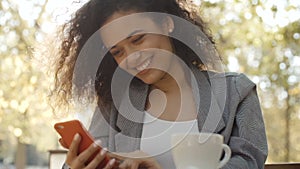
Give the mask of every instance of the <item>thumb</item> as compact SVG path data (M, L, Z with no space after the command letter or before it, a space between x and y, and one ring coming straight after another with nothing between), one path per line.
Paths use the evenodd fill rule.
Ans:
M133 151L135 152L125 153L111 153L111 155L112 157L122 159L122 160L126 158L136 158L134 159L141 158L147 158L151 157L151 156L141 151Z

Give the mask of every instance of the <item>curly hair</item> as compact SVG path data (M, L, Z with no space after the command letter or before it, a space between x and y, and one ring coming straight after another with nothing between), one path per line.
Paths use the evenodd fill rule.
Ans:
M120 11L153 12L159 12L174 15L182 18L196 25L207 37L211 44L215 44L204 21L197 15L195 11L188 9L187 0L90 0L78 10L69 22L65 23L60 31L61 35L61 42L57 57L55 61L55 82L53 92L57 104L64 105L69 104L73 97L83 98L85 93L86 88L89 83L96 89L98 105L100 105L100 109L110 106L112 102L111 91L111 84L112 75L117 66L117 65L110 53L107 53L98 68L96 79L92 77L78 74L74 75L74 68L79 55L84 46L87 41L96 31L100 29L108 18L114 13ZM170 38L176 50L175 53L185 61L188 66L195 66L203 65L201 61L192 50L178 40ZM88 63L81 63L81 67L89 67ZM134 79L135 83L140 83L139 79ZM193 37L196 44L198 40L195 37ZM75 79L75 82L71 81Z

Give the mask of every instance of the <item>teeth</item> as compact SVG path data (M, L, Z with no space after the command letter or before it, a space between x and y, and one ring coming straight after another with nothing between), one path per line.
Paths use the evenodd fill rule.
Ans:
M139 71L142 71L147 68L150 64L151 62L149 58L148 60L144 62L145 63L135 68Z

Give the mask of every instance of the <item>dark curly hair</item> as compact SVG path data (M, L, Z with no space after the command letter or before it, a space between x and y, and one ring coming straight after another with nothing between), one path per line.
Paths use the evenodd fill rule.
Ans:
M102 110L112 105L111 86L112 75L117 67L117 64L109 52L105 54L105 56L98 68L96 77L82 74L79 72L74 75L74 68L79 55L85 44L94 33L101 28L107 19L114 13L119 11L154 12L166 13L180 17L194 24L207 36L207 40L212 44L214 48L215 44L203 20L192 10L188 8L190 1L186 0L90 0L78 10L70 21L64 25L60 31L61 35L61 42L57 57L55 61L55 83L53 91L57 105L68 105L73 98L76 97L80 99L85 97L87 86L92 86L96 89L98 105ZM201 68L202 62L193 51L177 39L171 38L175 50L175 54L180 57L189 66L195 66ZM80 67L88 68L92 63L87 62L85 63L80 63ZM199 40L195 36L189 37L194 43L199 43ZM142 82L135 78L134 78L132 83L138 84ZM175 22L175 31L181 29L177 27ZM198 50L207 50L205 46Z

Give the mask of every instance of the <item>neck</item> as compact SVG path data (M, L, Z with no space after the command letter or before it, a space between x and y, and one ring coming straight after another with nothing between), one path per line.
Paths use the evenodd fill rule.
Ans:
M158 117L165 120L174 121L184 121L188 120L195 119L197 115L197 113L193 97L192 89L185 72L182 65L179 64L179 62L174 62L168 72L171 73L165 75L160 81L152 85L150 89L151 90L146 107L147 105L147 111L153 115L153 116ZM162 92L158 92L156 88ZM173 74L177 77L172 77Z
M168 73L165 73L165 74L161 80L151 86L151 89L158 89L162 91L167 95L171 95L180 93L180 90L183 90L191 87L187 79L186 74L182 66L177 59L175 59L172 61L172 65L168 71Z

